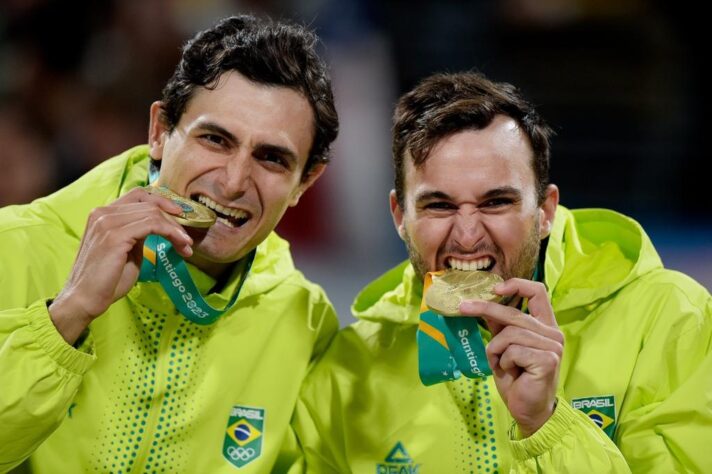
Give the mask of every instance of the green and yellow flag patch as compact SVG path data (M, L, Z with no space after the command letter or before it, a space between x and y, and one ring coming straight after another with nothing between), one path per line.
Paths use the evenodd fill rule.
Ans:
M578 409L588 416L591 420L605 432L608 437L612 439L616 426L616 421L615 398L611 394L610 396L598 396L573 399L572 404L573 408Z
M261 456L264 434L265 409L260 408L248 407L236 405L232 408L227 426L223 448L223 457L236 467L241 468Z

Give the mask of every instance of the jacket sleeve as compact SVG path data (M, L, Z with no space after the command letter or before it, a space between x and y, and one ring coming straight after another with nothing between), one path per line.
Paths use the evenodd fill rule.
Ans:
M627 473L631 472L623 456L615 445L586 415L571 407L567 401L559 399L553 415L537 432L526 438L521 438L515 423L510 430L509 441L513 455L513 462L511 472L522 473L548 473L571 472L610 473Z
M5 472L23 461L57 428L66 415L73 399L77 392L83 376L95 359L92 348L91 336L77 349L69 345L57 331L49 316L45 299L32 304L26 308L0 310L0 427L0 472Z
M667 288L653 287L646 309L656 315L642 345L624 404L621 408L620 423L614 439L634 472L655 473L690 472L708 472L712 463L712 450L710 444L712 429L712 338L712 299L707 291L695 284L683 292L669 284Z
M283 440L278 457L271 471L277 473L301 474L306 472L305 457L300 442L295 431L295 427L298 419L303 419L297 414L305 411L305 404L303 394L301 398L297 400L292 418L292 422ZM318 332L313 347L307 375L302 383L302 394L310 378L310 374L324 354L337 332L338 328L338 319L332 304L327 299L325 294L321 293L323 311L315 312L319 317L310 319L309 325ZM310 472L321 472L310 469Z
M339 465L340 456L334 455L339 452L344 453L345 449L338 450L341 430L337 429L330 429L323 424L319 417L319 410L314 410L309 399L303 391L301 396L297 403L293 417L290 431L285 445L288 449L289 457L284 459L285 462L277 472L285 472L289 474L320 474L350 472L349 465ZM323 404L329 404L328 400L324 397Z

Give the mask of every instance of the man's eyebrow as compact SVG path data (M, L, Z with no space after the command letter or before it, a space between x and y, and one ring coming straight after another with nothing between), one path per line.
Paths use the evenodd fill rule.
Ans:
M197 125L199 129L211 132L218 134L222 136L229 141L237 143L238 141L236 137L230 132L226 129L218 124L214 122L202 122Z
M298 163L298 158L295 152L284 146L264 143L255 147L263 152L265 152L278 154L294 164ZM214 122L203 122L198 124L197 128L218 134L222 136L226 139L234 143L239 143L237 137L223 127Z
M481 200L485 200L505 196L510 196L517 200L521 200L522 196L521 190L511 186L502 186L504 187L495 188L488 191L483 195L481 196Z
M418 193L415 198L415 202L421 202L435 200L452 200L452 198L447 194L441 191L427 191L427 190Z
M511 186L503 186L489 190L478 199L482 201L499 197L507 196L511 197L515 200L521 200L522 194L520 190ZM430 191L426 190L417 194L415 198L415 202L425 202L433 200L442 200L451 201L454 199L449 195L441 191Z
M298 158L295 152L288 148L283 146L271 144L259 144L256 148L262 152L265 152L277 154L283 157L289 161L293 165L298 163Z

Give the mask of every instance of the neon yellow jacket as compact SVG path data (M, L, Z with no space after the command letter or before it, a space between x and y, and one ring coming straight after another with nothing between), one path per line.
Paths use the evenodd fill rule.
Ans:
M418 378L416 334L422 288L409 264L401 264L366 287L352 306L360 321L340 332L306 381L293 423L304 458L294 463L293 473L302 471L305 459L308 472L405 473L506 472L595 473L631 471L645 473L712 472L712 355L712 305L709 292L684 275L665 269L640 225L628 218L608 210L570 210L559 208L544 262L545 279L558 321L566 339L560 374L559 401L553 417L531 437L519 440L511 418L490 378L480 383L466 379L425 387Z
M90 325L90 337L77 349L66 344L50 321L45 302L60 290L69 274L90 209L110 203L127 190L146 183L148 157L146 147L138 147L106 162L66 188L26 206L14 206L0 209L0 472L5 472L30 456L31 470L40 473L113 472L227 473L242 472L247 473L268 472L274 464L290 420L301 382L310 363L325 347L339 326L332 307L321 289L308 281L294 268L286 242L272 233L259 247L252 268L234 307L211 326L198 326L177 313L158 283L139 283ZM234 274L220 293L211 294L205 299L215 307L224 307L237 287ZM215 281L193 267L189 269L202 293L214 286Z

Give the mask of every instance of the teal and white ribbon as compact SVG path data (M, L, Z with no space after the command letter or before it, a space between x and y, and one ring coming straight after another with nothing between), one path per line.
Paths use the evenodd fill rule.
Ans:
M151 234L144 241L143 259L138 280L145 282L158 281L180 313L188 319L197 324L206 325L213 323L233 306L247 277L255 254L255 249L237 265L243 265L240 282L232 298L224 308L218 310L207 303L194 283L184 260L175 250L170 242L161 236Z
M431 385L450 380L455 380L464 375L469 378L481 378L489 376L492 372L486 357L485 346L479 330L478 321L473 317L446 317L427 309L421 313L417 335L417 340L420 378L424 385Z

